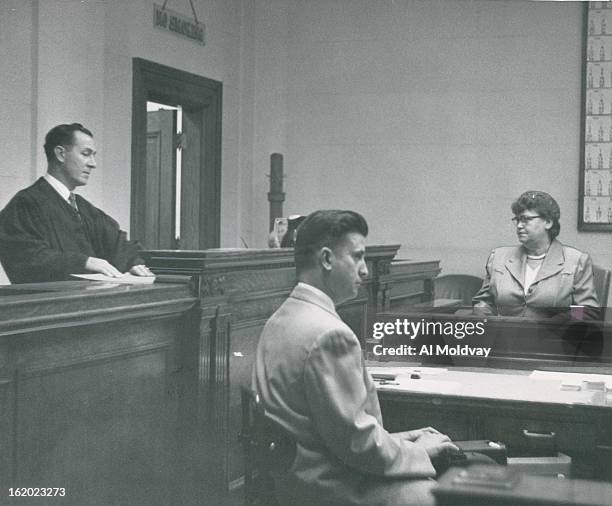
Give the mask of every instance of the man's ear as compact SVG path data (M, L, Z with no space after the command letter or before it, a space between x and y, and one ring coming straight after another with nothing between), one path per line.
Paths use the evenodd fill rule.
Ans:
M57 161L61 163L65 162L65 158L66 150L64 146L58 145L59 146L55 146L54 151L55 156Z
M323 247L319 252L319 261L321 265L325 271L331 271L332 266L332 262L334 255L332 250L328 247Z

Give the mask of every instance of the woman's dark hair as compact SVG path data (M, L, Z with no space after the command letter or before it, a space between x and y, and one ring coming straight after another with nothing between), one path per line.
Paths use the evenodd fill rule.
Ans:
M514 215L517 216L521 213L527 210L537 212L542 218L551 220L553 223L552 227L548 231L550 240L556 239L560 231L560 210L559 206L553 197L546 192L538 191L526 191L512 204L511 209Z
M334 248L342 239L348 233L354 232L359 233L365 237L368 233L367 221L357 212L346 210L321 210L310 213L297 229L294 252L296 268L298 272L304 268L312 266L314 262L314 254L324 247Z
M55 155L54 150L56 146L72 146L74 143L74 131L80 131L93 138L93 134L80 123L73 123L71 124L63 124L55 126L46 134L44 148L48 163L55 162Z

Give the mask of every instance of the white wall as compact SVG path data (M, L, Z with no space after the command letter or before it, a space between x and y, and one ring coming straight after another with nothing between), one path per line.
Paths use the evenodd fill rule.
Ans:
M207 44L203 47L152 27L153 0L0 0L0 99L4 120L0 126L0 205L46 170L42 148L45 131L58 122L81 121L94 131L99 150L99 169L83 193L129 228L131 136L131 58L140 57L223 82L222 246L265 246L267 236L269 155L277 151L285 156L285 214L305 213L320 207L347 207L362 211L371 224L371 243L402 243L402 257L440 257L444 271L481 274L489 248L516 242L510 222L510 202L526 188L547 190L557 198L562 208L562 241L590 251L598 264L612 266L612 235L576 232L580 130L581 51L584 3L469 0L194 0L197 13L206 25ZM172 2L168 7L191 16L188 2Z
M252 216L253 230L252 236L253 246L266 247L269 228L269 204L267 197L270 187L270 154L281 153L284 157L285 175L290 179L294 177L292 170L293 166L287 144L287 114L288 72L289 68L288 55L289 44L288 7L291 3L284 0L257 0L253 20L255 36L255 86L254 105L253 174L252 190L254 195ZM296 197L295 193L284 207L284 215L289 215L288 209Z
M253 3L245 0L194 0L196 11L206 26L206 46L201 46L183 38L155 29L152 25L154 0L87 0L1 0L0 5L0 39L3 49L0 61L0 87L4 121L0 127L0 139L4 155L0 161L0 206L4 206L15 192L31 183L47 169L42 148L45 132L58 123L80 121L93 131L98 149L98 167L89 185L79 190L95 204L113 215L125 229L129 231L131 152L132 57L139 57L223 82L222 221L222 243L226 246L238 246L242 226L249 226L251 191L252 128L253 92L251 83L253 70L249 53L252 46L249 10ZM174 2L167 7L191 17L192 13L188 2Z
M15 192L29 184L35 177L35 164L36 138L34 124L37 106L37 95L36 91L37 81L32 62L35 57L36 40L37 36L30 28L36 20L37 11L30 3L19 0L1 0L0 5L0 45L3 49L0 54L0 108L4 120L0 122L0 144L2 151L0 158L0 207L2 207ZM8 283L8 279L0 264L0 285Z
M516 243L509 204L526 189L548 190L560 203L562 214L561 240L591 252L596 262L612 267L612 235L577 232L578 169L580 160L581 60L584 3L570 2L419 0L291 0L282 3L287 11L287 40L281 51L267 36L268 47L259 47L258 70L268 48L278 52L276 63L287 62L286 116L277 118L286 125L280 133L271 128L262 105L257 101L256 136L261 150L254 154L255 161L264 155L264 146L285 145L287 214L337 206L362 211L371 224L371 243L402 243L402 257L441 258L444 271L482 274L488 251L498 245ZM254 216L261 230L266 224L267 208L256 199ZM257 37L263 37L265 21L257 18Z
M35 35L31 29L35 12L30 2L18 0L1 0L0 5L0 67L0 103L3 119L0 123L0 144L2 151L0 158L0 206L4 205L12 194L29 183L34 176L32 155L35 143L32 134L33 118L36 114L36 77L33 73L32 61L35 44Z

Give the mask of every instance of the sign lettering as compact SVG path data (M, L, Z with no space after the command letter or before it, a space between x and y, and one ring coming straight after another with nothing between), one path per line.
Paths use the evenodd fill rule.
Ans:
M204 24L188 18L181 14L162 7L154 3L154 20L153 18L154 27L188 38L205 46L205 28Z

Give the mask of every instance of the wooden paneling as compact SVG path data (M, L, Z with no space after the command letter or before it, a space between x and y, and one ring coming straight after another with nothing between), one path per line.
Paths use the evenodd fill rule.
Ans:
M198 303L185 279L183 284L136 286L113 286L91 283L53 283L30 286L18 285L4 289L0 301L0 474L4 486L55 487L67 488L62 504L171 504L176 497L184 497L182 449L190 435L181 419L181 404L189 389L183 366L187 362L183 352L187 342L198 340L198 322L193 312Z
M412 307L416 304L433 300L433 280L440 272L439 261L411 261L403 260L392 263L388 274L381 276L381 281L383 285L382 296L382 307L384 311L400 312Z

